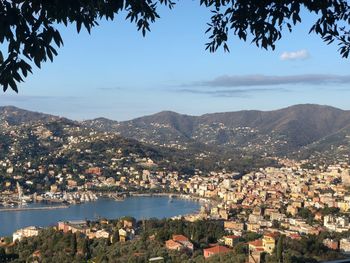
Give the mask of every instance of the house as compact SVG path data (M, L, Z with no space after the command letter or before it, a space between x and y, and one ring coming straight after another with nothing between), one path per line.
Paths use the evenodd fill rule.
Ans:
M136 224L136 220L133 218L124 218L123 220L123 224L124 228L134 228Z
M245 226L245 224L241 222L231 221L226 221L225 220L224 225L225 230L233 232L234 231L243 231Z
M166 244L167 249L174 250L178 250L187 249L191 251L193 251L194 247L193 245L187 237L183 235L173 235L171 240L166 241L165 246Z
M258 239L250 242L248 242L249 248L249 262L259 263L261 259L261 254L264 253L272 254L275 248L277 236L279 234L275 233L269 233L264 235L262 239Z
M342 238L339 243L339 247L340 251L347 253L350 253L350 239L348 238Z
M170 250L175 250L179 251L181 250L183 246L179 243L171 239L169 241L168 239L165 243L166 248Z
M208 258L214 255L226 253L231 252L231 249L228 248L224 246L213 246L215 247L211 247L209 248L203 249L203 254L205 258Z
M69 232L70 231L73 233L79 232L81 233L85 233L87 228L87 222L83 220L78 220L74 221L62 222L63 221L58 222L57 230L62 231L65 233Z
M104 230L100 230L96 231L96 235L95 233L96 238L102 238L109 239L110 237L110 233L108 231Z
M13 233L13 242L17 241L16 240L20 241L24 238L30 237L37 236L39 235L39 231L40 229L34 226L30 226L22 229L20 229Z
M250 251L262 251L262 252L264 251L263 247L263 243L261 239L258 239L250 242L248 242L249 250Z
M134 239L135 235L135 230L133 229L126 228L122 228L118 230L119 234L119 238L120 242L127 242L125 241L130 240Z
M232 247L237 243L238 243L240 237L235 235L227 235L229 236L224 236L223 238L224 240L224 244L227 246Z
M174 241L179 243L183 245L185 248L190 250L193 251L194 247L193 245L187 237L183 235L173 235L172 237Z
M261 255L264 251L263 247L263 243L261 239L257 239L259 240L253 240L255 241L248 242L249 250L249 257L248 262L251 263L260 263L261 261Z
M94 174L98 176L102 175L102 169L98 167L92 167L88 168L85 172L87 174Z
M262 240L263 244L264 251L270 254L272 254L276 244L277 234L275 233L268 233L270 234L265 234Z
M324 239L323 242L323 244L327 247L331 249L336 250L339 248L339 242L335 240L327 238L328 239Z

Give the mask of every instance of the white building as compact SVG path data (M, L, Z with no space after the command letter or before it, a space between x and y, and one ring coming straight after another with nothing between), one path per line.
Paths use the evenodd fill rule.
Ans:
M38 236L39 232L40 229L34 226L28 226L30 227L25 227L27 228L20 229L13 233L13 242L17 241L16 240L20 241L25 237L29 237Z

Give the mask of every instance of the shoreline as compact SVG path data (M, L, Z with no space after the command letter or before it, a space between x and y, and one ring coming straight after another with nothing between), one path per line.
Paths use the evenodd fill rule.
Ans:
M207 204L214 201L206 198L193 196L184 194L172 193L134 193L130 192L128 196L125 198L132 197L164 197L173 198L191 201L196 202L205 203ZM11 212L30 211L47 210L64 209L68 208L72 205L77 205L75 204L71 204L69 205L51 205L47 206L27 207L18 207L4 208L0 208L0 213L3 212ZM110 199L114 200L113 198L107 197L103 197ZM118 200L118 202L122 202L125 200Z
M129 198L124 205L120 202L115 201L107 198L106 203L104 198L100 198L101 206L94 202L90 202L80 208L79 205L75 209L75 205L65 206L51 205L42 206L30 207L17 207L0 209L0 220L3 224L0 228L0 237L10 235L17 230L30 225L41 227L48 227L54 225L59 221L80 220L89 220L93 221L101 218L114 219L126 216L131 216L138 220L155 217L159 219L166 218L170 219L176 216L182 215L195 214L199 212L201 203L188 201L184 199L173 199L175 205L171 204L171 200L165 196L157 198L143 197L135 198ZM139 204L145 204L149 206L151 213L140 211ZM156 207L159 204L165 205L166 209L160 209ZM136 205L130 206L128 203L130 202ZM175 204L179 202L180 206ZM134 201L131 199L139 199ZM69 209L64 210L65 207Z
M173 193L130 193L128 194L132 197L165 197L182 199L200 202L209 203L214 201L208 198L193 196L185 194Z

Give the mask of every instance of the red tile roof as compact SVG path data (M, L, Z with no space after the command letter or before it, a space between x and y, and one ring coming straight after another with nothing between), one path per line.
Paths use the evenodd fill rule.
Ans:
M212 247L204 249L204 251L214 254L223 253L229 252L232 250L224 246L214 246L216 247Z
M258 240L255 240L247 243L250 245L257 247L262 247L263 245L263 243L261 239L256 239Z
M279 233L277 232L270 233L272 232L268 233L265 233L264 236L270 237L274 239L276 239L278 237Z
M172 238L174 241L189 241L189 240L186 236L182 235L173 235Z
M165 242L166 247L169 249L178 249L182 247L182 245L178 243L177 242L172 240L169 240Z

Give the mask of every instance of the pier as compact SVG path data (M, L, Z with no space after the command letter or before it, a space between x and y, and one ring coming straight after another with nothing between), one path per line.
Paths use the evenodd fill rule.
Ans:
M0 212L8 212L25 211L41 210L45 210L62 209L70 207L66 205L58 205L56 206L52 206L34 207L25 207L7 208L2 208L1 207Z

